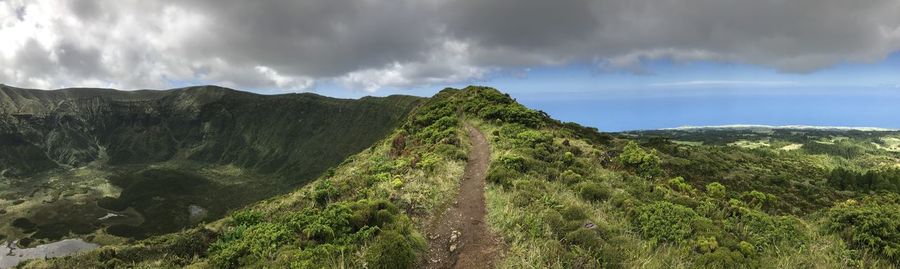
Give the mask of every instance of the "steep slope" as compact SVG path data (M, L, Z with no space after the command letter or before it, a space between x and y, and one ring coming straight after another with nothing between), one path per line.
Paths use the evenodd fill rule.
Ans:
M498 268L859 268L889 268L897 266L900 199L894 191L878 190L849 191L836 188L824 177L832 168L846 166L847 159L830 159L793 152L781 153L756 149L690 146L632 134L602 134L593 129L554 120L542 112L530 110L493 88L471 87L460 90L447 88L426 102L386 139L350 158L309 185L236 211L225 219L181 232L124 245L109 246L74 257L31 262L25 268L75 268L124 266L214 268L393 268L450 267L455 264L429 261L427 245L449 235L434 226L434 222L467 220L441 217L454 212L454 202L478 193L466 191L464 167L477 152L463 126L471 125L485 135L490 148L490 162L484 186L487 233L475 233L501 236L500 250L489 260L480 261Z
M38 166L14 165L25 158L3 158L8 175L26 175L53 166L45 164L52 162L65 166L79 166L97 159L101 150L105 151L109 164L145 163L181 159L213 163L233 164L266 172L277 172L286 176L303 178L320 173L322 169L303 169L312 165L327 167L341 160L347 155L369 145L392 128L417 101L415 97L397 96L382 98L364 98L358 101L328 98L309 94L295 94L264 96L211 86L197 87L164 91L147 91L127 92L98 89L68 89L53 91L28 90L1 86L0 91L0 111L4 111L1 129L9 142L0 146L47 152L46 156L33 155ZM304 157L316 154L316 159Z
M229 210L300 186L387 135L422 99L410 96L368 97L357 100L334 99L311 94L259 95L213 86L194 87L162 91L141 91L129 92L101 89L70 89L47 91L0 86L0 188L0 206L7 214L0 214L0 222L9 223L18 218L28 219L38 226L36 234L3 225L0 232L14 239L26 237L51 240L104 228L98 236L112 235L135 238L176 231L196 222L218 218ZM110 213L121 217L97 220Z

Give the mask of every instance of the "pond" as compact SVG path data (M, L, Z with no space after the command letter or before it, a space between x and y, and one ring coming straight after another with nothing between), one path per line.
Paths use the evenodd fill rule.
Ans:
M58 257L70 255L81 251L90 250L98 247L99 245L91 243L78 239L68 239L36 246L32 248L18 248L14 242L10 242L0 245L0 269L13 267L22 261L33 259L53 257Z

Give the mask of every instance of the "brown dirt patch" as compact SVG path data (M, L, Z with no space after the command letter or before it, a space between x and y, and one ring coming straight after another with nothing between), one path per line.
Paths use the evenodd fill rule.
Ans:
M429 250L424 263L426 268L492 268L495 258L500 252L499 238L490 232L485 222L486 209L485 204L485 179L490 162L490 145L481 131L467 123L465 127L472 147L469 153L468 160L463 177L460 182L459 193L454 204L449 208L431 224L427 235L429 243Z

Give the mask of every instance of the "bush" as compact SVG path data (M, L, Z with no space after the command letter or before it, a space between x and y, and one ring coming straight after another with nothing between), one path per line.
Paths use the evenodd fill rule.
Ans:
M754 191L740 193L743 200L753 207L757 208L761 208L776 198L773 195L764 193L759 191L753 190Z
M695 263L695 267L700 268L752 268L759 267L755 261L748 259L741 253L737 251L733 251L726 248L719 248L713 252L704 254L698 257Z
M488 120L497 120L506 123L514 123L521 124L528 127L539 127L542 122L542 118L539 113L524 107L518 104L487 104L489 105L480 109L480 116Z
M574 164L576 160L574 154L571 152L567 152L569 151L565 152L563 156L562 161L566 166L570 166Z
M223 268L235 268L241 265L243 257L248 256L257 259L269 259L274 254L279 247L287 242L292 238L292 234L289 228L283 225L274 223L260 223L249 227L241 226L235 227L226 232L221 238L210 247L210 260L216 267Z
M568 233L565 237L565 241L571 244L579 246L589 251L597 251L601 250L603 245L603 241L594 230L589 229L585 228L581 228Z
M566 222L561 214L557 211L553 209L546 209L541 212L541 219L544 224L548 226L555 236L560 237L564 235L568 232L566 228Z
M541 131L533 130L527 130L521 132L516 135L516 142L519 146L530 147L535 147L542 144L548 144L552 142L552 136L548 134Z
M674 178L669 181L670 186L674 189L684 193L689 193L694 191L694 188L690 185L685 182L684 178L679 176Z
M696 241L695 250L701 253L709 253L715 251L718 247L718 243L716 237L712 236L706 237L708 236L699 236Z
M230 217L230 224L234 226L249 226L254 225L261 222L263 216L262 212L250 209L246 209L240 211L234 212Z
M718 182L713 182L706 185L706 189L707 193L709 196L714 198L719 199L725 198L727 194L726 191L726 187Z
M416 250L419 246L396 231L390 230L381 232L375 239L373 243L364 253L368 268L379 269L412 268L416 260Z
M576 189L577 189L581 198L590 201L604 201L610 197L610 190L606 187L600 184L593 182L583 182L576 185Z
M520 172L526 172L527 166L525 158L521 156L512 154L506 154L501 156L500 155L498 162L503 166L509 169Z
M827 213L827 230L836 233L853 248L869 250L896 264L900 264L900 224L900 195L894 194L887 194L883 196L868 197L861 203L851 200L839 204L831 208Z
M618 157L617 159L620 164L643 176L652 177L661 173L660 164L660 160L655 150L650 152L648 152L643 149L636 143L630 140L625 146L622 153Z
M559 175L559 180L564 183L567 184L574 184L582 181L582 176L579 174L571 170L565 170L564 172Z
M320 180L315 186L313 190L313 194L312 195L314 199L318 204L323 205L327 203L338 195L338 190L332 185L331 180L327 179Z
M304 235L309 239L316 240L319 242L326 242L336 237L340 237L351 232L350 220L353 218L352 210L346 205L342 203L328 205L324 210L312 209L307 209L291 214L288 218L287 223L296 231Z
M692 222L701 217L690 208L665 201L661 201L646 205L641 206L635 211L636 216L632 218L632 223L637 227L642 236L654 242L658 242L662 241L679 243L689 238L693 232Z
M756 252L755 246L752 244L745 241L741 241L738 245L738 250L743 254L748 257L754 255Z
M783 243L787 243L793 245L801 244L804 238L805 233L803 225L795 217L784 216L774 217L758 210L741 207L733 208L732 216L726 222L726 228L756 246L770 246Z
M564 207L562 211L560 212L565 220L584 220L588 218L587 209L581 207L576 205L569 205Z
M522 174L517 171L501 165L494 165L496 166L491 166L486 177L486 181L490 183L497 184L507 188L511 186L512 182L518 178Z

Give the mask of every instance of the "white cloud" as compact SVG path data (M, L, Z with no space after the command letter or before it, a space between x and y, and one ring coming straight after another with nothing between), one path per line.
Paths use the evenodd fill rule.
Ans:
M285 89L291 91L303 91L313 86L314 80L310 78L306 77L298 77L284 76L280 74L275 70L271 68L264 66L256 66L255 70L261 74L272 83L274 83L274 86L280 88Z
M846 62L872 63L900 49L900 0L847 1L837 0L741 1L680 0L662 1L574 0L556 1L532 0L315 0L299 1L187 0L183 1L19 0L0 0L0 78L4 83L39 88L98 85L129 89L170 87L174 81L201 81L247 89L279 87L303 91L324 80L372 92L384 87L404 87L480 80L490 72L593 61L605 68L647 72L644 62L663 59L678 61L719 61L764 66L787 72L807 72Z

